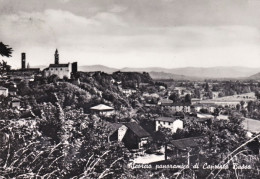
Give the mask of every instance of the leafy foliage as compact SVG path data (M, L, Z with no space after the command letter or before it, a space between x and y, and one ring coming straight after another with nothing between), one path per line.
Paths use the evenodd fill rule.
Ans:
M3 44L5 43L0 42L0 55L3 56L7 57L11 57L11 56L13 49L9 47L10 46Z

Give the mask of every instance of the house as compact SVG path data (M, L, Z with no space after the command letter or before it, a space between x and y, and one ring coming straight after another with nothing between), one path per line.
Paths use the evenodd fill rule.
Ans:
M218 105L214 104L209 104L207 107L207 108L210 113L214 113L215 109L218 108Z
M149 133L143 129L140 125L134 122L129 122L124 124L127 128L127 130L124 136L123 141L125 145L128 149L141 149L148 143L148 139L151 137Z
M186 113L190 113L191 111L191 107L189 103L173 103L171 107L173 111L177 112L181 112L181 111Z
M212 99L215 99L219 97L219 92L212 92Z
M184 87L175 87L173 91L173 92L177 94L181 97L183 97L187 95L187 94L191 95L192 94L191 91L188 90Z
M127 96L129 96L136 93L137 91L135 89L131 89L129 88L127 89L122 89L122 92Z
M158 101L158 105L165 106L171 106L173 103L173 101L169 99L162 99Z
M203 109L207 110L209 113L214 113L215 109L219 106L213 103L208 103L206 104L194 104L193 107L193 111L191 112L199 112Z
M189 122L193 121L196 122L203 124L209 124L212 120L212 118L205 118L191 117L185 117L184 120L185 122Z
M168 99L163 99L159 101L158 104L159 105L160 105L164 107L166 107L170 109L175 112L181 112L190 113L191 111L191 107L189 103L173 103L173 101Z
M191 138L186 138L175 140L170 141L170 144L168 144L168 148L169 148L173 151L172 154L175 158L183 158L187 159L187 163L188 165L192 163L193 164L197 163L199 159L198 156L200 149L199 151L201 144L208 138L204 137L189 137Z
M201 104L196 104L192 105L192 110L193 108L192 112L200 112L201 108L202 110L204 106Z
M114 108L103 104L100 104L96 106L90 108L91 112L94 113L101 115L108 116L114 113Z
M62 78L67 77L69 79L71 78L71 74L75 74L73 73L77 72L77 62L64 64L60 64L59 61L59 54L57 48L54 55L55 59L54 64L50 64L49 67L43 70L44 76L44 77L48 77L53 75L57 75L60 79L64 79Z
M192 98L191 100L191 104L194 105L195 104L200 103L201 99L199 98Z
M128 128L124 125L119 123L115 123L105 122L107 127L109 130L109 139L108 137L109 142L114 141L120 141L120 143L123 139L126 133L127 129Z
M18 108L19 110L20 106L20 99L16 98L13 98L11 102L11 107L14 108Z
M2 87L0 87L0 95L2 95L6 97L8 96L8 88Z
M182 96L186 90L186 88L182 87L175 87L173 91L176 93L180 96Z
M178 129L183 129L183 122L182 120L170 117L160 117L155 119L155 130L158 131L160 127L164 128L168 128L173 132L171 133L175 133L177 130Z
M109 135L108 138L109 142L115 141L119 141L124 143L125 147L126 147L129 149L142 149L147 143L149 138L151 138L150 134L146 131L138 124L136 122L122 123L116 123L104 122L109 131Z

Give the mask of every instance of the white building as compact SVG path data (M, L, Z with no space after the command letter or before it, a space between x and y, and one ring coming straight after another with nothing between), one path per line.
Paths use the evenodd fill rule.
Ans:
M122 91L127 97L131 95L136 93L137 91L135 89L131 89L129 88L127 89L122 89Z
M215 99L219 97L219 92L212 92L212 99Z
M183 122L182 120L169 117L160 117L156 119L155 120L155 125L156 129L154 130L158 131L160 127L163 128L168 128L173 132L171 133L175 133L177 130L178 129L183 129Z
M0 87L0 95L2 95L6 97L8 96L8 88L2 87Z
M114 112L114 108L111 107L103 104L99 104L99 105L92 107L89 109L93 112L91 113L94 113L105 116L109 116L113 114L114 114L115 110Z
M191 108L190 104L186 103L174 103L171 107L173 111L177 112L181 112L190 113L191 112Z
M70 78L71 70L70 71L71 67L69 62L68 64L51 64L50 63L49 68L48 68L44 70L44 76L47 77L51 76L52 75L56 75L61 79L63 79L65 77Z
M69 80L71 77L71 73L72 73L77 71L77 62L64 64L60 64L59 61L59 56L58 51L56 48L55 55L55 62L54 64L50 64L48 68L44 69L44 77L48 77L53 75L57 75L60 79L64 79L62 78L67 77Z

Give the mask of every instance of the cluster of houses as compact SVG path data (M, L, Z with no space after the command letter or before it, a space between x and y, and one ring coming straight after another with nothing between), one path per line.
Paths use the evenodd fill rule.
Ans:
M9 100L8 104L11 108L15 108L19 109L20 107L20 100L21 99L17 98L17 88L16 83L12 82L1 81L0 92L0 96L9 97L10 97L10 102Z
M113 140L124 142L125 146L130 149L139 149L143 148L145 144L147 144L149 138L151 138L151 135L137 123L136 122L120 123L112 123L106 122L106 125L110 128L112 132L110 134L109 141L115 141ZM168 117L159 117L153 120L155 125L154 131L158 131L160 127L161 128L166 128L170 129L171 132L174 133L179 129L183 129L183 121L178 118ZM102 104L97 105L90 108L93 114L99 115L100 117L105 116L109 116L115 112L113 108L109 106Z
M207 140L205 136L197 137L192 137L169 141L167 146L167 150L163 149L163 153L157 153L159 152L149 154L149 153L144 154L147 147L148 142L153 140L152 135L148 132L136 122L113 123L106 121L102 121L104 125L109 129L108 142L118 141L124 143L124 146L134 153L132 160L135 163L140 163L145 164L167 160L167 158L169 151L171 156L186 158L188 157L188 164L196 160L192 158L194 154L196 159L196 153L199 149L203 141ZM158 117L154 119L154 132L159 131L160 128L165 128L169 129L173 135L179 129L184 129L184 120L177 117ZM103 104L101 104L90 108L94 113L100 116L106 115L110 115L114 112L113 108ZM211 116L206 116L200 116L200 122L205 122L205 119L211 118ZM193 118L188 118L190 119L185 119L186 121L191 120L198 120Z
M57 75L58 77L62 79L62 78L67 77L69 80L77 70L77 62L62 64L59 63L59 54L57 48L54 55L54 64L50 64L48 69L47 68L42 71L38 68L31 68L28 62L26 67L26 53L21 53L21 67L20 69L12 70L10 69L6 71L1 74L0 85L0 96L9 97L10 97L10 99L9 104L11 108L15 108L21 110L23 110L22 105L20 98L21 97L17 94L18 90L17 85L22 82L24 82L28 85L29 82L34 81L35 77L39 77L41 76L48 77L53 75Z

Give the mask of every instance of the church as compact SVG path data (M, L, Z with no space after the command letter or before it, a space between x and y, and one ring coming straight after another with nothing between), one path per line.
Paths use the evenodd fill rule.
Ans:
M70 76L77 72L77 62L62 64L59 63L59 54L57 48L54 55L54 64L50 64L48 68L44 69L44 77L48 77L53 75L57 75L60 79L64 79L62 78L67 77L69 79L72 77Z

